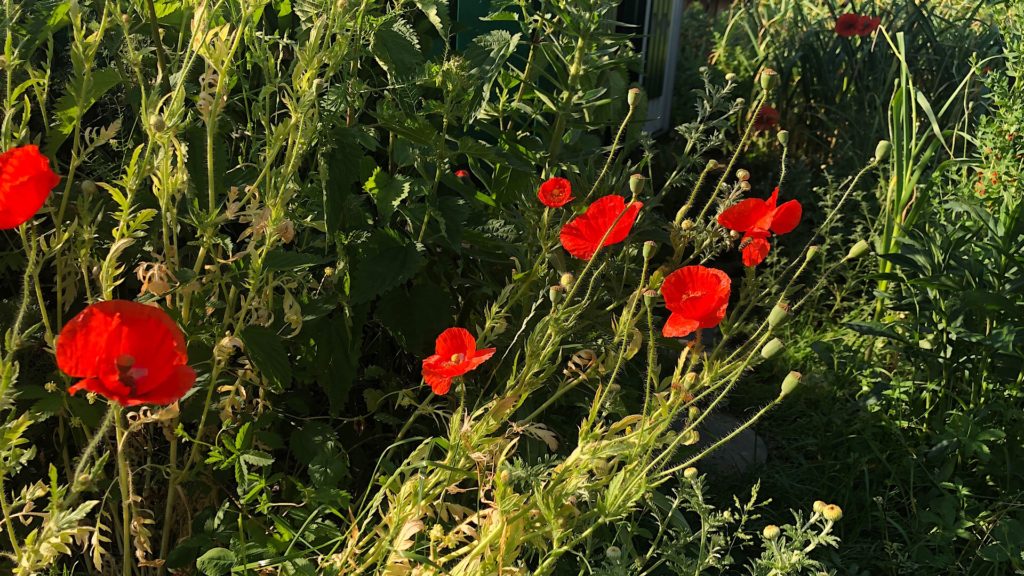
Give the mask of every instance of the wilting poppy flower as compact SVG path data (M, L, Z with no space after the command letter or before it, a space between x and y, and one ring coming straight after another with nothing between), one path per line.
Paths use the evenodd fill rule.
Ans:
M607 195L593 202L584 213L565 224L560 233L560 239L563 247L574 257L585 260L591 259L600 247L612 245L624 241L631 230L643 204L636 200L627 206L624 198L617 195Z
M754 129L757 131L762 131L767 130L775 126L779 123L780 115L776 109L768 105L764 105L757 111L754 121Z
M846 38L860 34L861 24L861 16L851 13L847 13L838 17L835 26L835 32L838 36Z
M728 229L744 233L742 244L744 265L753 266L762 262L770 250L770 245L766 240L772 233L779 235L788 233L796 227L802 215L802 205L794 199L777 206L779 190L777 186L768 200L754 198L746 199L727 209L718 216L718 223Z
M716 269L695 265L681 268L668 275L661 286L661 293L671 313L663 328L663 334L667 337L684 337L699 329L712 328L718 325L725 316L731 289L731 280L725 273Z
M453 378L463 375L476 368L491 357L495 352L494 348L477 350L475 337L465 328L448 328L437 337L435 344L435 353L422 361L422 375L424 379L430 386L435 394L444 395L449 391Z
M461 179L469 178L470 174L467 170L463 169L459 169L454 172L455 176Z
M538 190L538 198L546 207L557 208L563 206L573 199L572 194L570 181L564 178L556 177L552 177L541 184Z
M192 368L188 366L185 340L182 331L164 311L157 307L125 300L113 300L92 304L68 322L57 339L56 352L58 367L68 375L82 379L69 388L69 394L84 389L101 395L124 406L144 404L170 404L180 399L194 383L196 376Z
M771 247L769 242L763 237L756 237L747 235L742 245L742 259L745 266L750 267L756 266L765 260Z
M867 36L873 33L880 25L881 19L877 17L860 16L856 32L857 35L862 36Z
M42 207L51 191L61 180L50 167L49 160L40 153L37 145L26 145L10 149L0 155L0 229L9 229L17 227L31 218Z

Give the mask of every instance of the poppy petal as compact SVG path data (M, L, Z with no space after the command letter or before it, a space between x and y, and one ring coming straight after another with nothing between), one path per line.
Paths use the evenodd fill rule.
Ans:
M467 329L456 327L447 329L438 336L435 343L435 354L445 361L453 356L460 355L467 358L472 357L476 349L476 339Z
M751 238L750 240L742 250L742 259L745 266L750 267L756 266L764 261L768 254L771 247L768 241L762 238Z
M565 178L557 177L552 177L542 183L538 190L538 198L544 206L555 208L563 206L573 199L572 195L571 182Z
M15 228L33 217L45 203L52 189L60 182L60 178L51 170L48 158L40 153L37 145L28 145L9 149L0 155L0 229L8 229Z
M662 332L665 337L681 338L689 335L695 331L700 327L700 323L696 320L688 318L681 314L677 313L671 313L663 328Z
M471 366L470 369L474 369L480 366L494 355L496 350L495 348L489 348L487 349L482 349L477 351L470 361Z
M758 222L771 212L767 204L764 200L756 198L748 198L730 207L722 212L718 217L718 221L720 225L730 230L741 232L747 232L756 227Z
M617 195L608 195L597 200L590 205L585 212L564 225L560 233L560 238L563 248L576 258L588 260L602 247L606 247L624 241L634 225L643 204L637 201L632 202L627 206L624 198Z
M777 234L785 234L791 232L798 225L802 215L802 205L796 200L790 200L777 208L771 223L771 230Z

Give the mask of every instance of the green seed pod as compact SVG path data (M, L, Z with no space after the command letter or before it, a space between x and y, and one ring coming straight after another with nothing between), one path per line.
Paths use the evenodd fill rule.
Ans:
M629 186L630 190L634 196L638 196L642 192L644 188L644 182L645 178L640 174L634 174L630 176L629 182Z
M781 326L788 320L789 312L789 306L781 301L773 307L768 317L768 327L773 329Z
M850 260L858 258L870 251L870 246L868 242L864 240L861 240L852 246L844 260Z
M820 249L820 246L814 245L809 247L805 257L807 261L811 260L816 256Z
M780 529L777 525L771 524L764 528L762 533L763 537L767 540L775 540L782 534Z
M564 293L565 289L559 285L551 286L549 290L549 298L552 304L557 304L561 299Z
M780 130L777 134L777 138L781 145L787 146L789 141L789 132L786 130Z
M92 195L98 193L98 187L94 181L90 180L86 180L81 183L81 189L84 194L88 195Z
M795 371L791 371L784 380L781 386L780 397L784 397L792 392L797 386L802 378L802 374Z
M643 246L643 256L645 260L650 260L657 251L657 244L653 241L646 241Z
M606 550L606 556L609 560L613 562L617 562L621 557L622 553L620 547L614 546L609 546Z
M876 162L880 162L886 159L890 153L892 146L890 142L886 140L882 140L876 145L875 154L874 158Z
M762 89L767 92L771 92L774 88L778 86L779 80L778 75L774 69L769 68L765 68L761 73L759 78Z
M769 359L773 357L784 348L784 343L778 338L774 338L763 347L760 353L763 359Z
M658 292L649 289L643 291L643 295L645 306L649 308L653 306L655 301L658 296Z
M636 106L641 92L639 88L633 88L628 91L627 96L627 102L629 107L632 108Z

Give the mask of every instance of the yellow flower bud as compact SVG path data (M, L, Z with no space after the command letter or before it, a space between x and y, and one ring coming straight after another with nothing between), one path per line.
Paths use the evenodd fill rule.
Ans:
M764 527L762 535L767 540L775 540L782 534L780 529L777 525L771 524Z
M841 519L843 515L843 511L838 505L832 504L828 504L823 508L822 513L823 517L831 522L835 522Z
M696 478L698 474L698 468L690 466L686 468L683 472L684 477L689 480L692 480Z

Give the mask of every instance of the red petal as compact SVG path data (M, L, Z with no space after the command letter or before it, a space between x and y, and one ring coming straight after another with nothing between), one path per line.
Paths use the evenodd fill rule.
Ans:
M424 381L429 385L434 393L438 395L445 395L450 389L452 378L435 373L425 371L423 374Z
M38 147L34 145L27 145L8 150L0 155L0 229L14 228L33 217L45 203L52 189L59 183L60 179L51 169L47 158L39 152Z
M681 314L677 313L671 313L662 330L664 337L685 337L697 330L700 326L698 321L688 318Z
M493 356L496 350L495 348L489 348L487 349L482 349L477 351L470 361L471 365L470 370L474 369L478 367Z
M771 223L771 230L777 234L785 234L791 232L798 225L802 215L802 205L796 200L790 200L777 208Z
M608 195L593 202L582 215L578 216L565 225L560 232L560 239L563 246L572 256L585 260L591 259L601 246L608 246L624 241L632 228L642 206L642 202L632 202L627 206L623 197L616 195Z
M754 198L748 198L732 206L721 213L718 217L718 221L720 225L728 229L740 232L748 232L757 227L759 221L771 212L767 204L764 200Z
M538 199L546 206L554 208L563 206L572 200L571 184L568 179L557 177L553 177L542 183L538 191Z
M764 261L770 250L770 245L768 241L762 238L752 238L742 250L742 257L744 265L748 267L756 266Z
M456 327L446 329L437 337L435 345L435 354L445 361L456 355L462 355L466 358L471 358L474 354L476 350L476 342L474 336L467 330L463 328Z
M686 266L670 274L662 284L661 292L665 299L666 307L676 315L681 316L674 321L675 326L684 326L680 323L685 319L694 321L699 328L710 328L716 326L724 316L731 289L731 281L725 273L719 270L702 266Z
M861 17L856 14L851 13L847 13L838 17L835 27L835 33L842 37L850 37L858 33Z

